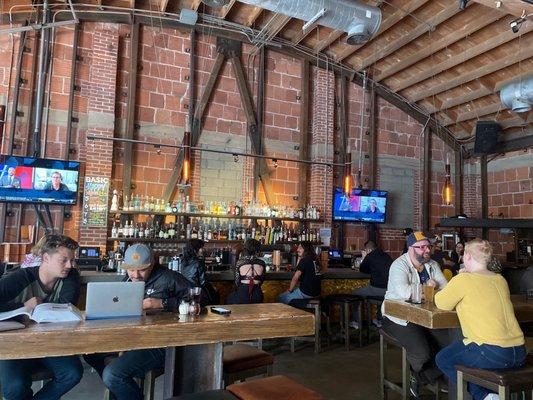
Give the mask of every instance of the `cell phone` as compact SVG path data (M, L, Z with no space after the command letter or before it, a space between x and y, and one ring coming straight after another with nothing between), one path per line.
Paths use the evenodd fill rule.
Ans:
M231 310L221 307L211 307L211 312L222 315L229 315L231 314Z

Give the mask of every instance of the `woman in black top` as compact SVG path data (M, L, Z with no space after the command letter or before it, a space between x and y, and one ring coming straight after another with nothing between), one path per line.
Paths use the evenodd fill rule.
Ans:
M313 246L311 242L304 241L299 244L297 251L299 259L296 271L291 281L289 290L279 296L278 301L282 303L288 304L295 299L307 299L319 297L321 293L321 279L320 266ZM295 286L299 283L299 287Z
M204 260L202 256L202 250L205 244L203 240L199 239L191 239L187 241L184 251L181 267L181 273L187 280L191 282L194 287L202 287L202 306L209 304L220 304L220 296L216 290L206 278L205 271L206 269Z
M261 287L264 280L265 264L263 260L257 258L260 248L260 242L254 239L248 239L244 244L243 256L237 263L235 271L235 278L236 290L228 295L227 304L250 304L263 302L263 294Z

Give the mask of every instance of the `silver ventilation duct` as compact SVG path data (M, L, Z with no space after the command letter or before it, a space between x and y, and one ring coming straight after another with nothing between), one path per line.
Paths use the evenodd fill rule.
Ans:
M527 112L531 110L533 103L533 75L529 75L518 80L513 81L505 85L500 92L500 98L503 105L507 108L509 108L518 113Z
M378 30L381 23L381 10L377 7L365 5L353 0L239 0L240 2L256 6L278 13L306 21L317 19L317 24L340 30L348 33L347 43L352 45L361 44L369 40Z

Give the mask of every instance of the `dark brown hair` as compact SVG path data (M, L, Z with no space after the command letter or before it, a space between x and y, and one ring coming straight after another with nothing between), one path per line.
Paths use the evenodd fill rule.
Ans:
M48 234L42 238L39 242L40 246L40 254L46 253L50 255L57 253L59 247L64 247L70 250L75 250L79 247L78 242L69 237L65 235L57 234Z

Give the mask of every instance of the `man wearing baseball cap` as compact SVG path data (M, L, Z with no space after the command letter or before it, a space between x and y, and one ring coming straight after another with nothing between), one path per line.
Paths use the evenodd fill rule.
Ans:
M124 281L139 282L145 282L145 293L143 303L143 310L158 310L171 311L176 310L182 298L186 296L191 285L188 280L180 274L159 265L155 265L154 259L151 249L145 244L138 243L132 245L126 250L122 267L128 271ZM164 367L165 348L158 349L150 349L127 351L123 353L106 366L103 360L111 354L95 354L83 356L85 360L98 372L106 386L117 400L143 400L143 394L139 386L133 378L144 378L145 374L150 370Z
M435 329L431 330L416 324L387 315L382 305L383 319L383 328L388 334L397 339L407 352L407 357L413 372L410 390L413 397L418 398L418 383L432 383L443 374L435 365L435 355L437 351L451 342L449 330L443 329ZM433 286L437 289L442 289L447 283L438 263L431 259L431 247L429 239L420 231L415 231L408 235L407 240L408 251L393 262L390 268L389 277L385 299L404 301L409 300L411 296L411 284L420 284Z

